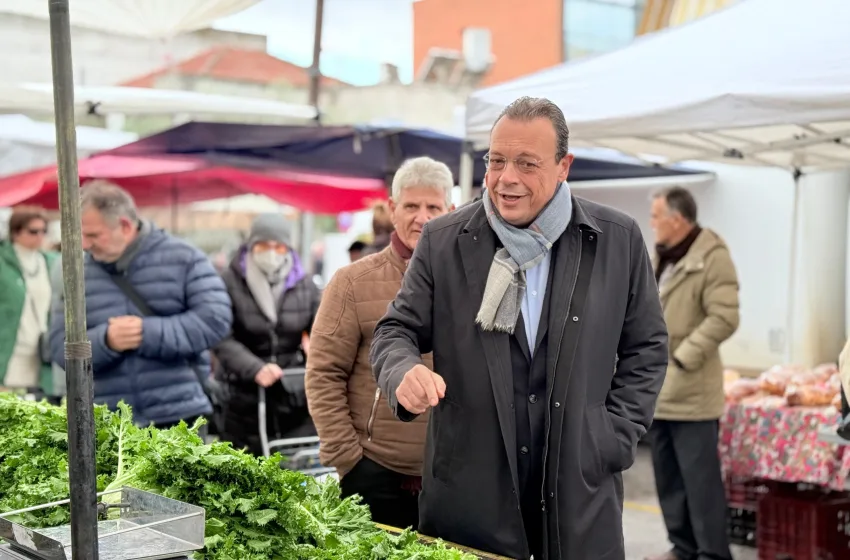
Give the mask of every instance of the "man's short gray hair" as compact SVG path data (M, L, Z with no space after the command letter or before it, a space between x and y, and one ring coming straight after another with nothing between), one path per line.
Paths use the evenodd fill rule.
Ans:
M558 106L548 99L525 96L515 100L504 109L494 123L493 128L504 117L516 120L528 122L540 118L545 118L551 122L556 132L556 161L560 162L568 154L569 140L569 129L564 114Z
M126 190L111 182L103 180L94 180L84 184L81 190L81 206L83 210L89 208L97 210L108 223L115 224L123 217L133 222L138 221L138 213L134 199Z
M677 213L681 215L686 221L692 224L696 224L698 216L698 205L692 193L686 189L680 186L673 186L653 193L653 198L657 199L660 198L664 199L670 212Z
M421 187L443 189L447 208L451 207L452 195L452 190L455 184L452 173L446 164L424 156L406 160L395 173L392 183L392 199L397 202L403 189Z

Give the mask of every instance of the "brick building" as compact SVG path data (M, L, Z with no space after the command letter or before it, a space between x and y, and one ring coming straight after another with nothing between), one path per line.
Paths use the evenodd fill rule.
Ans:
M489 86L513 79L563 62L609 51L625 46L637 36L695 19L737 0L418 0L413 5L414 27L414 74L419 73L433 49L463 51L464 34L475 31L480 38L482 32L489 37L492 65L480 85Z

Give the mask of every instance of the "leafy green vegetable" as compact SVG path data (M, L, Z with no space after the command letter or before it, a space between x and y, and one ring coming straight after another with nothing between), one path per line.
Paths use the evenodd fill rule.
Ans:
M196 556L200 560L470 560L476 557L447 547L443 543L423 544L411 530L395 536L378 529L371 521L368 509L357 498L341 499L338 483L331 479L321 482L304 474L280 469L280 457L256 458L223 443L204 444L197 432L201 422L189 427L184 423L166 430L134 426L129 406L121 404L117 413L96 406L98 490L107 490L130 486L203 507L206 512L205 550ZM66 409L43 403L33 403L0 393L0 513L67 498L68 491L66 421ZM20 515L20 521L35 528L69 523L67 508L55 508Z

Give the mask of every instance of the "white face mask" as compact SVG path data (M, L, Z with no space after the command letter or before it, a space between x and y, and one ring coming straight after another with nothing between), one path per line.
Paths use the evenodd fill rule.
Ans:
M291 253L280 254L273 250L256 252L251 255L258 268L268 275L272 274L280 270L291 258Z

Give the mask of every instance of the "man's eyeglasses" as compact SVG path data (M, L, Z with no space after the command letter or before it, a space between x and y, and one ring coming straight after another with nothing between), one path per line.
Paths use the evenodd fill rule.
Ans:
M510 159L500 156L491 156L487 153L484 157L485 164L488 170L497 171L503 171L507 166L508 161L511 161L519 172L524 173L533 173L541 168L542 160L537 160L527 157L521 157Z

